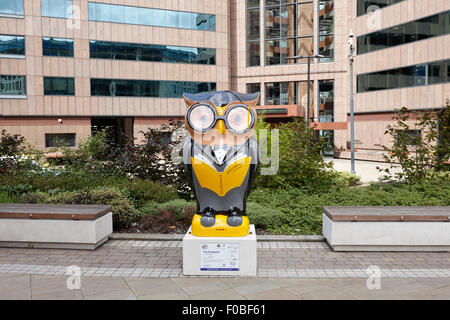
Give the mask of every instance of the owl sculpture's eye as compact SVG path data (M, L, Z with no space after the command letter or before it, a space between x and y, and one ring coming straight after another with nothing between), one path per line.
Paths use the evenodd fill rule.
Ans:
M237 132L243 132L249 129L253 124L253 118L251 113L249 109L242 107L237 106L231 109L227 114L227 123L229 128Z
M197 105L190 110L189 115L189 122L192 128L197 131L202 131L207 129L211 127L213 124L215 120L215 115L212 109L209 107L205 105Z

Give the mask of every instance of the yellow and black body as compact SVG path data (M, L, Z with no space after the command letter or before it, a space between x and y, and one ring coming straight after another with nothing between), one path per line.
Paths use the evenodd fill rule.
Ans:
M195 194L197 205L197 211L192 221L192 234L201 237L236 237L248 235L249 230L249 220L246 214L246 202L255 178L258 161L258 144L252 136L256 122L256 114L254 107L259 97L259 93L253 94L243 94L227 91L200 94L184 94L184 98L187 105L186 120L186 125L190 135L186 138L183 149L183 158L189 181Z

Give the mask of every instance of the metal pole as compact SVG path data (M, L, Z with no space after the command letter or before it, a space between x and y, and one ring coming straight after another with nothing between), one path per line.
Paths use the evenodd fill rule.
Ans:
M307 58L308 63L307 76L307 111L306 115L307 119L307 128L309 128L310 114L310 61L311 57L309 55Z
M354 108L353 87L353 63L354 59L353 52L353 34L354 33L350 32L350 37L349 41L350 49L349 57L350 63L350 125L351 147L351 173L356 174L355 169L354 148Z

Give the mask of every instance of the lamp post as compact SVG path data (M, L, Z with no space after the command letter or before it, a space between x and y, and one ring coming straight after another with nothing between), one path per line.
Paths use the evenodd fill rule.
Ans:
M325 56L321 55L305 56L301 55L297 55L297 56L288 57L285 59L300 59L307 58L307 63L308 67L307 72L307 106L306 115L307 127L309 128L310 117L309 112L310 114L310 68L311 58L322 58Z
M352 31L353 30L350 30L348 43L349 45L349 51L350 73L350 127L351 149L351 173L356 174L355 169L354 148L354 109L353 86L353 73L354 51L353 41L354 35Z

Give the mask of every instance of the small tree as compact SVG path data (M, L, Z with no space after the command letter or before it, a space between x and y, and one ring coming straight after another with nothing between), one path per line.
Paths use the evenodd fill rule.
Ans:
M384 169L377 167L378 170L387 174L381 180L395 180L410 183L414 183L422 181L428 178L434 178L436 168L440 168L443 166L442 162L445 161L443 155L448 154L448 146L448 142L444 143L447 147L445 152L445 148L439 153L440 147L436 144L438 135L437 128L439 113L433 110L415 111L411 111L404 107L396 111L395 122L393 125L388 125L385 133L391 137L391 146L382 146L385 152L383 155L385 162L390 164L390 168ZM392 169L395 164L400 164L401 172L393 172ZM441 113L446 115L448 110ZM448 132L448 128L443 131L448 133ZM446 109L450 108L447 103Z
M331 169L333 164L325 161L321 154L325 147L326 143L324 138L320 137L314 137L314 132L311 128L307 128L304 120L296 120L292 122L282 124L278 127L280 136L279 145L279 169L277 174L273 176L268 176L258 175L256 182L258 186L271 188L275 187L301 188L316 191L321 189L331 187L334 177Z
M24 149L23 145L25 141L24 137L18 134L12 135L7 132L7 130L1 130L0 149L0 172L8 172L18 167L18 161L20 154Z

